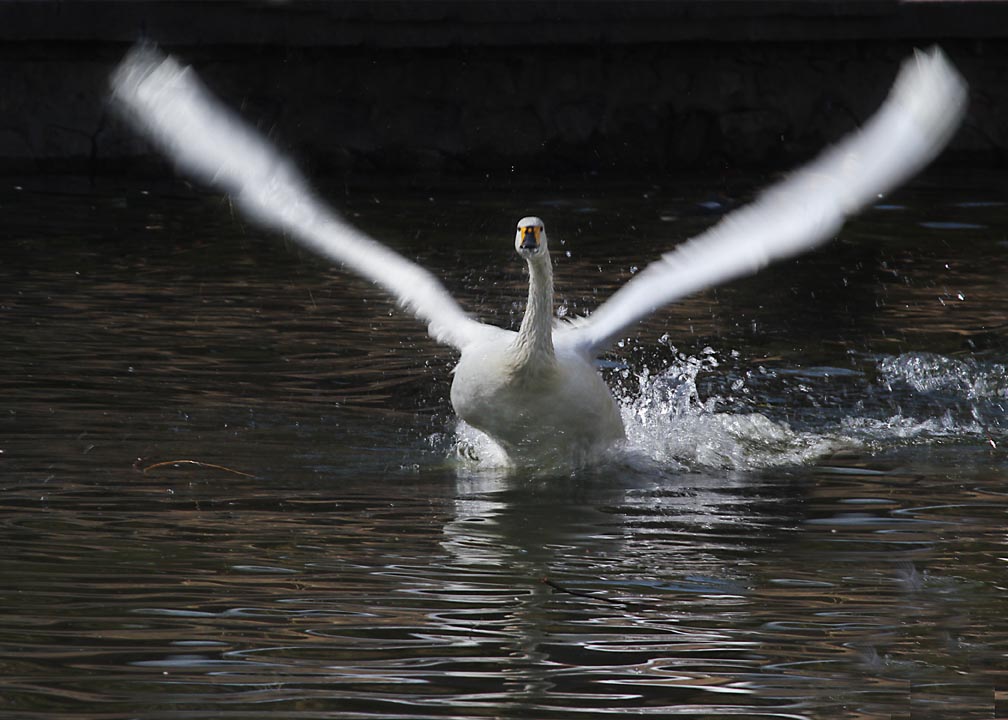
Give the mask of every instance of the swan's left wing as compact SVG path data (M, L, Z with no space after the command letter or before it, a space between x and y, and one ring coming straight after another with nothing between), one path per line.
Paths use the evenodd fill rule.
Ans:
M966 84L937 47L928 53L919 52L905 62L886 102L862 128L759 197L756 202L725 217L710 230L690 240L658 259L621 288L590 316L556 335L556 341L589 356L603 351L630 326L671 301L720 282L755 272L774 260L791 256L824 242L838 231L845 219L900 183L932 159L944 146L960 122L966 103Z
M459 349L496 329L469 318L433 275L343 221L315 195L291 163L255 131L213 97L192 71L149 45L139 45L128 54L111 78L113 97L134 126L152 140L183 170L227 191L238 206L260 223L285 231L310 248L342 264L375 283L428 324L429 332L434 339Z

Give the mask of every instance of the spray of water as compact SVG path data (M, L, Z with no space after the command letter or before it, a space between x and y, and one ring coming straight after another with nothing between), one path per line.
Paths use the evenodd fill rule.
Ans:
M917 352L882 358L879 363L880 383L893 397L903 399L916 423L915 429L921 436L968 441L979 438L996 448L1008 430L1006 421L1008 405L1008 366L1000 362L984 360L974 356L950 357L932 353Z
M800 382L787 385L780 405L816 405L818 421L803 422L800 430L770 412L754 412L752 407L765 404L769 391L761 385L769 374L744 375L730 383L731 394L702 393L697 382L724 372L718 352L707 347L694 357L672 350L672 361L645 363L642 369L618 368L613 379L627 435L626 443L609 457L620 464L676 472L707 468L724 468L741 471L809 464L842 452L876 453L904 445L954 441L987 443L996 447L1008 431L1005 420L1008 403L1008 367L999 363L925 353L909 353L870 360L875 374L849 371L841 378L850 385L852 376L864 384L836 391L837 372L805 373ZM507 453L480 432L460 422L449 451L471 468L498 468L508 466ZM835 397L833 408L820 404L818 397ZM862 399L875 398L869 407Z
M627 437L626 451L641 454L659 463L747 470L776 466L802 464L849 447L853 441L836 433L797 431L784 422L774 420L761 413L749 411L741 401L716 395L702 399L697 386L698 376L715 370L720 366L715 351L707 347L699 357L681 355L666 369L653 374L647 367L634 377L640 392L621 394L620 400ZM733 390L743 391L743 381L736 381Z
M1000 363L981 361L971 355L961 358L948 357L931 353L908 353L882 359L878 367L887 383L905 383L919 393L934 395L945 395L968 400L1008 399L1008 367Z

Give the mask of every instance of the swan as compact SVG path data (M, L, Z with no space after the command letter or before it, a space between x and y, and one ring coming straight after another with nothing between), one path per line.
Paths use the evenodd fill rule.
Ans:
M513 461L586 462L625 438L619 407L595 366L595 358L644 317L676 299L724 281L756 272L768 263L810 249L835 235L846 219L918 171L942 149L958 126L966 104L966 84L938 48L917 52L905 61L885 102L866 124L758 197L753 203L727 215L709 230L681 244L646 267L585 318L558 324L553 313L553 272L545 223L532 215L518 220L514 243L529 272L528 300L519 330L512 331L479 322L467 314L433 275L350 225L320 201L292 164L258 133L211 95L192 70L149 44L139 44L128 53L111 77L111 98L129 123L162 150L181 170L228 192L237 206L259 223L280 231L376 284L426 324L431 338L460 352L450 391L451 406L462 420L493 438Z

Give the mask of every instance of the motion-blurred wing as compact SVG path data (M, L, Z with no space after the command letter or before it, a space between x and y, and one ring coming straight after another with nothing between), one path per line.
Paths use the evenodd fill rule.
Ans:
M182 170L227 191L237 205L258 222L289 233L306 246L342 264L384 289L427 324L432 338L460 349L493 328L469 318L436 278L421 267L390 250L342 220L315 195L293 165L268 142L209 93L192 70L148 45L139 45L130 52L111 77L112 95L134 127L156 143Z
M966 84L937 47L928 53L918 51L905 63L886 101L866 125L760 196L754 203L728 215L710 230L682 244L653 263L617 291L589 317L558 334L557 341L590 356L603 351L630 326L667 303L714 284L755 272L770 262L810 249L835 235L847 217L861 209L926 165L945 145L960 122L966 103Z

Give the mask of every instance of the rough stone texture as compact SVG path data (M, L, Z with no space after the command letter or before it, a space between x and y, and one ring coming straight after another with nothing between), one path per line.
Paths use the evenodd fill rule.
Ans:
M865 119L884 97L902 59L913 47L939 40L972 85L971 113L945 160L1001 165L1008 149L1008 6L1002 3L782 2L734 3L589 3L501 2L185 4L12 3L0 9L0 168L99 172L160 162L106 107L106 76L141 30L195 66L208 85L313 171L358 170L476 171L490 169L553 171L671 171L706 167L787 166L803 160Z

